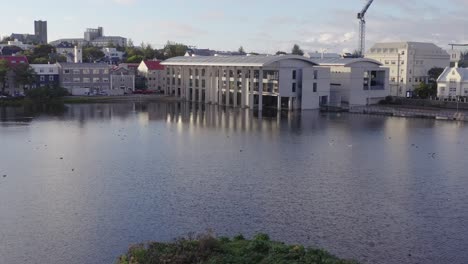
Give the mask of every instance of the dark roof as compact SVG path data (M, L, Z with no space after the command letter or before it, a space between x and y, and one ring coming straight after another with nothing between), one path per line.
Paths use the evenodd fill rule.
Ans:
M74 48L74 45L72 43L65 41L60 43L55 47L58 48Z
M58 64L62 67L71 68L71 69L76 68L74 69L79 69L100 68L98 69L105 68L109 68L110 70L110 66L106 63L60 63Z
M164 66L162 64L161 66L161 61L153 61L147 60L149 61L144 61L145 65L147 66L149 70L164 70Z

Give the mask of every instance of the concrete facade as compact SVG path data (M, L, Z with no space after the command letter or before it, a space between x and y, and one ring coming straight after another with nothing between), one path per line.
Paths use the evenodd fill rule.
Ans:
M317 67L315 63L303 56L223 56L201 57L178 57L166 60L162 64L166 67L165 82L163 88L166 94L183 98L188 101L216 104L226 106L256 108L261 111L265 107L271 107L281 109L318 109L321 103L327 104L330 94L330 69Z
M132 72L131 70L127 69L124 67L115 67L115 68L111 70L111 74L110 79L111 83L110 87L112 88L110 89L115 91L119 90L123 93L122 94L126 93L130 93L134 91L135 91L135 76Z
M74 95L79 95L84 91L88 90L89 93L106 91L110 89L110 69L109 65L100 63L59 63L60 81L61 86L69 90L70 93ZM79 91L81 92L74 92Z
M390 69L389 76L391 89L390 93L394 96L406 96L407 92L412 92L421 82L426 83L430 80L428 73L431 68L444 68L449 66L450 62L450 55L443 49L431 43L409 42L399 42L397 43L377 43L369 50L365 57L378 61Z
M389 69L382 66L380 62L374 60L361 58L348 59L332 59L314 60L318 65L329 68L331 72L330 76L330 105L343 107L352 106L357 106L375 104L390 94L389 79Z

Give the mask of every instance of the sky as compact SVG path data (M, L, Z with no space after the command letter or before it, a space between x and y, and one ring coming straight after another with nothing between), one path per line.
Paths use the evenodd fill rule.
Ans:
M2 16L0 16L0 37L16 33L33 33L34 29L33 20L48 20L49 42L61 38L72 38L83 37L83 33L86 28L104 27L105 35L122 36L131 39L137 46L144 41L159 49L169 40L200 48L208 48L218 50L236 50L242 45L247 52L273 53L280 51L290 52L292 47L296 42L306 52L351 52L358 47L358 25L357 14L364 6L367 0L204 0L174 0L168 1L150 0L51 0L44 1L24 0L19 4L2 5ZM390 41L414 41L433 42L443 48L449 49L448 43L468 43L468 0L375 0L367 15L367 49L375 42Z

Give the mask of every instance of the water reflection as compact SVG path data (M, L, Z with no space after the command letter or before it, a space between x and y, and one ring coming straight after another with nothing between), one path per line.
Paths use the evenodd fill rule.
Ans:
M5 263L110 263L132 243L156 239L167 240L193 231L200 232L210 228L221 235L252 234L266 231L275 239L325 248L342 257L355 258L365 263L463 263L467 258L468 208L466 191L468 184L463 158L468 155L467 140L468 130L464 124L426 120L342 114L324 114L316 111L269 113L260 116L252 111L186 103L119 103L108 104L68 105L62 114L31 113L22 109L1 109L1 120L29 118L25 123L0 122L0 174L5 173L9 177L0 180L0 255Z

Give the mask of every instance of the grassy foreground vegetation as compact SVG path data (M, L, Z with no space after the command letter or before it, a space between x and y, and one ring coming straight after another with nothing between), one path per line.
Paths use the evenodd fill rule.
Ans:
M190 238L183 238L171 243L164 243L154 242L132 246L127 253L118 259L117 264L209 264L319 264L357 264L357 262L349 260L341 260L325 251L318 249L306 248L300 245L287 245L283 243L271 241L268 235L262 234L258 234L251 240L247 240L241 235L237 236L232 239L224 237L216 238L210 234L199 235L196 239Z

